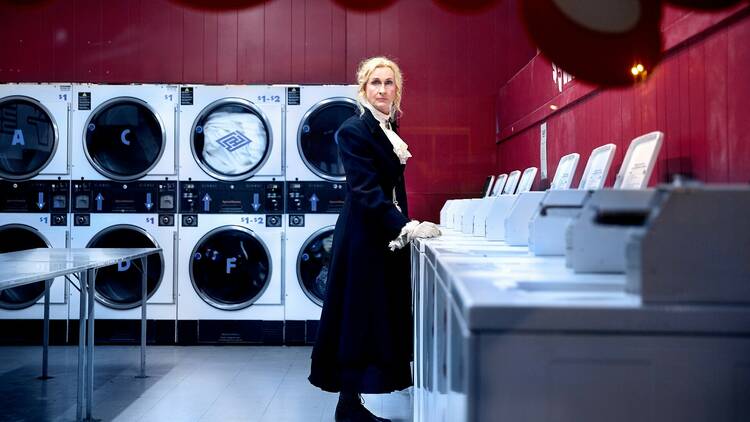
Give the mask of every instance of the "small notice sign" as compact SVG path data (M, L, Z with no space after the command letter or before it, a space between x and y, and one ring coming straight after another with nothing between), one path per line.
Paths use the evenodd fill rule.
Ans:
M89 92L79 92L78 95L78 110L91 110L91 93Z
M300 92L300 88L298 87L288 87L287 90L287 105L300 105L301 97Z
M194 96L193 92L194 88L192 87L182 87L180 91L180 105L193 105L194 103Z

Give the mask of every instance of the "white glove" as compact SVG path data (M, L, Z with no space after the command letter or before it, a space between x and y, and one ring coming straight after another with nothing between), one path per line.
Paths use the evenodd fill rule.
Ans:
M433 238L441 235L441 232L435 224L430 222L420 222L416 220L412 220L403 227L398 237L394 241L389 242L388 246L392 252L402 248L412 240L418 238Z

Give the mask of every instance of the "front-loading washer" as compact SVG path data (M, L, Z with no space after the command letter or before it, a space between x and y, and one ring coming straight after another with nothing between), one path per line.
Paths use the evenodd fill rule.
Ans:
M345 180L344 169L338 154L338 149L334 136L339 127L346 119L359 113L356 97L358 89L357 85L303 85L286 87L287 92L286 99L286 181L317 181L324 180L338 182Z
M74 86L73 112L71 121L72 157L73 168L71 173L73 180L113 180L122 182L136 180L162 180L166 177L174 178L177 173L175 116L177 112L178 89L176 85L107 85L79 84Z
M70 84L1 84L0 89L0 179L11 180L19 180L69 178L69 120L72 89Z
M287 208L285 258L286 262L285 275L285 343L290 344L310 344L315 343L322 306L325 299L327 278L329 270L335 225L345 197L345 183L321 181L315 182L293 182L287 182Z
M69 209L70 182L66 180L48 181L35 180L23 182L0 181L0 253L37 248L65 248L69 246L70 234L68 213ZM42 281L0 291L0 336L0 340L10 342L36 342L41 332L38 328L29 328L44 317L44 299L46 283ZM50 320L68 320L68 286L64 277L53 278L50 288ZM58 342L58 338L65 338L66 324L52 323L49 328L52 342Z
M135 181L131 182L97 181L72 181L72 248L161 247L163 252L147 257L147 318L151 325L148 331L149 341L163 343L174 343L177 311L176 296L176 262L178 231L176 221L177 201L177 181ZM141 288L143 270L142 263L140 259L97 270L95 289L96 338L98 342L115 343L139 343L142 295ZM72 301L77 303L78 295L74 293Z
M198 85L180 86L179 126L180 148L180 180L199 181L240 181L252 178L281 177L284 149L283 121L284 87L227 85L219 86Z
M255 343L278 344L283 341L283 326L284 310L282 298L282 284L284 263L283 246L284 231L282 221L284 202L282 181L250 182L246 181L228 182L181 182L180 187L179 294L178 301L179 337L180 344L209 343Z

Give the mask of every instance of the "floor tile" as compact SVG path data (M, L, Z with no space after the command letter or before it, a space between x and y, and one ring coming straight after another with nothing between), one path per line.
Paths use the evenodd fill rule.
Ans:
M251 421L288 422L332 421L338 395L321 391L307 382L311 347L216 346L176 347L152 346L147 349L147 379L135 378L140 366L139 348L134 346L97 346L93 416L106 421L140 421L211 422ZM41 348L4 346L0 350L0 421L71 421L75 419L76 401L77 347L57 346L50 348L50 373L56 377L45 382L36 379L41 370ZM376 414L401 422L411 422L411 397L406 391L383 395L364 395L366 406Z

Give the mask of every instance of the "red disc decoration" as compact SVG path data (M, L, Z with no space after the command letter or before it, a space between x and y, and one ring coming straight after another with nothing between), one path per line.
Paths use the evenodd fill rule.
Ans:
M433 0L442 8L452 12L463 13L474 13L482 11L489 8L500 0Z
M171 1L180 5L195 9L204 10L213 10L217 11L224 10L235 10L248 8L263 3L263 0L171 0Z
M653 0L520 0L520 14L529 35L543 53L554 63L580 80L604 86L624 86L644 78L661 60L661 34L660 30L661 2Z
M0 0L0 4L8 5L13 7L24 8L34 8L38 7L45 6L51 1L49 0Z
M668 2L681 7L698 9L707 10L711 10L725 8L736 4L740 2L740 0L667 0Z
M345 8L350 10L361 11L375 11L387 8L389 6L395 2L395 0L333 0L333 2Z

